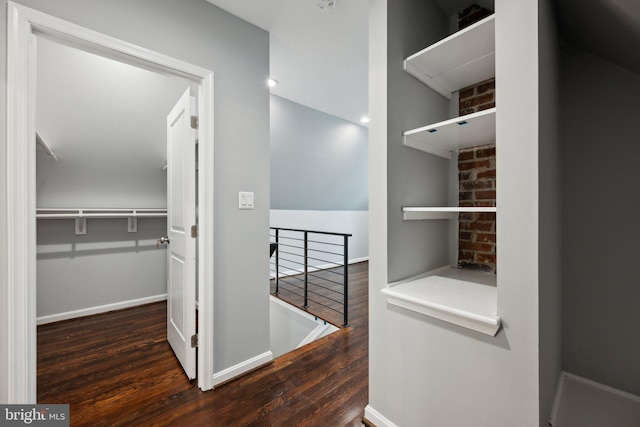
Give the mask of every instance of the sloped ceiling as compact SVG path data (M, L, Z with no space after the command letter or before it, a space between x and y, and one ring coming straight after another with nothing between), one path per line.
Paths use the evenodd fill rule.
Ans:
M557 0L556 4L559 22L560 34L564 41L571 45L589 52L640 75L640 0Z
M65 46L40 37L38 41L36 130L51 147L59 159L56 163L40 149L37 150L38 169L37 180L38 207L95 208L116 207L127 208L164 207L166 203L166 172L162 169L166 162L166 117L179 98L189 86L189 82L180 78L165 76Z
M298 103L356 123L368 111L368 0L337 0L333 10L321 9L317 6L317 0L206 0L211 3L269 32L270 36L270 76L280 82L278 86L272 89L272 93Z

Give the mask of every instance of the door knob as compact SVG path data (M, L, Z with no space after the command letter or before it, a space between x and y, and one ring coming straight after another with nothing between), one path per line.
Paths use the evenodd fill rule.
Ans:
M167 237L162 237L158 240L157 241L157 247L159 250L160 246L161 245L165 245L170 243L170 239Z

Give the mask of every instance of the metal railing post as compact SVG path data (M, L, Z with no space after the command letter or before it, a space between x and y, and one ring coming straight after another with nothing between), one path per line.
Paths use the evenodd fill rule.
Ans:
M348 326L348 237L346 234L344 237L344 243L343 247L344 255L344 278L343 276L344 284L344 303L343 308L344 312L343 315L344 317L342 326Z
M308 233L306 230L304 233L304 302L303 307L308 309Z
M279 245L278 247L279 241L279 230L275 228L275 241L276 245L275 258L275 294L278 295L279 293Z
M311 311L328 309L343 315L342 326L349 327L349 245L348 240L352 235L348 234L298 229L271 227L274 231L274 254L275 278L274 294L279 295L281 281L283 286L282 291L303 299L302 307L309 310L312 305ZM324 241L324 239L315 239L314 235L342 236L344 241ZM312 270L310 262L327 262L318 270L315 266ZM280 282L280 267L281 263L286 270ZM292 235L279 236L281 231L296 233ZM332 250L330 246L341 247L344 253L340 254L339 249ZM283 246L283 258L280 259L280 245ZM342 255L342 266L339 262L340 255ZM322 283L315 280L311 282L314 276ZM311 248L310 243L318 244ZM298 258L303 257L302 264ZM310 290L310 284L315 286ZM342 279L335 278L342 275ZM304 250L302 255L299 250Z

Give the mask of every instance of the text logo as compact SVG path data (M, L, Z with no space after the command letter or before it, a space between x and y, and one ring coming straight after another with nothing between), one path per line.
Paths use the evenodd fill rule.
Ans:
M63 404L54 404L48 405L44 404L30 405L10 404L12 405L0 405L0 427L11 426L69 427L69 405Z

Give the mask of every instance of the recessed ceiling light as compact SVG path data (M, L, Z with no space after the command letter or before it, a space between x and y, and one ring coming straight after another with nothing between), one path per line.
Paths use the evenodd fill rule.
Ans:
M270 78L268 80L267 78L267 83L268 87L272 88L278 86L279 82L277 80Z
M361 123L365 124L370 122L370 118L367 116L363 116L360 120Z
M317 2L317 6L321 9L326 9L330 10L334 8L336 0L318 0Z

